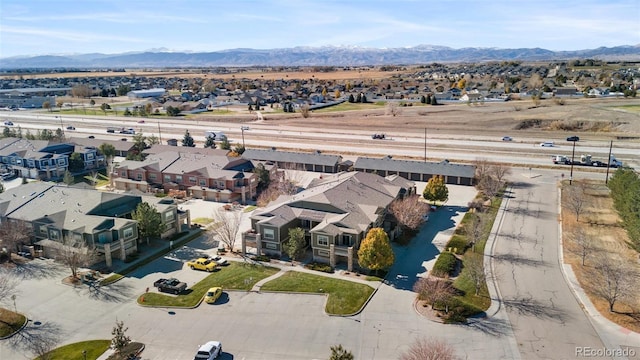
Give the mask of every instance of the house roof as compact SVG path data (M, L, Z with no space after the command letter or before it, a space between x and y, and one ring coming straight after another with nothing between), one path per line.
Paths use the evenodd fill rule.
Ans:
M183 153L193 153L207 155L226 156L231 151L222 149L203 148L193 147L187 147L183 146L179 147L169 145L155 144L151 148L143 150L143 153L148 154L156 154L164 152L171 151Z
M116 151L125 152L130 151L134 144L133 142L128 142L116 140L93 139L87 138L72 137L68 139L69 144L70 143L83 146L90 146L98 148L104 143L108 144L113 145Z
M267 161L282 162L302 164L309 164L327 166L336 166L341 160L341 156L337 155L329 155L323 154L318 151L311 153L289 152L272 149L267 150L255 149L246 149L242 156L243 158L253 160Z
M320 222L311 231L334 234L339 232L358 233L365 231L377 218L380 214L401 192L402 188L391 181L372 173L356 172L344 172L314 180L306 190L291 196L282 196L263 210L256 213L252 218L257 219L259 223L275 226L281 226L297 218Z
M437 163L433 162L425 162L409 160L397 160L387 156L382 158L376 158L360 157L355 161L354 169L373 170L377 170L412 173L428 174L435 175L453 176L467 178L473 178L475 175L475 166L471 165L455 164L445 161Z

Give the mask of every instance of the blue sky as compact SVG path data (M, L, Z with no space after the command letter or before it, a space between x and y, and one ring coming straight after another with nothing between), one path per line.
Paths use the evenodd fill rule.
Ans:
M21 55L63 54L100 52L107 54L163 48L173 51L194 51L201 52L240 48L270 49L303 46L354 46L380 48L408 47L420 45L439 45L451 47L542 48L553 50L574 50L640 44L640 0L535 0L531 1L477 0L328 0L318 1L294 0L0 0L0 58Z

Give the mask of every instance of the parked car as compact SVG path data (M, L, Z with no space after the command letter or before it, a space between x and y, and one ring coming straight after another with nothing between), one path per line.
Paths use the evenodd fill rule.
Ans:
M220 256L219 255L215 255L215 256L210 257L210 261L211 260L215 262L219 265L224 266L228 265L228 261Z
M215 303L222 293L222 287L211 287L213 288L209 288L209 289L205 295L204 300L206 303L210 304Z
M579 141L579 137L577 136L569 136L571 137L567 137L566 140L567 141L571 142L575 142Z
M540 146L543 147L552 147L554 146L554 142L552 141L547 141L540 143Z
M13 122L9 121L5 121L4 124L6 126L13 126L14 124Z
M212 360L219 357L222 352L222 346L221 342L217 341L210 341L205 344L200 346L195 356L194 360Z
M502 139L502 141L512 141L513 139L512 137L508 136L504 136Z
M187 262L187 266L188 266L193 270L201 270L211 272L213 272L218 266L217 262L214 261L207 258L200 258Z
M172 293L176 295L187 289L187 284L178 280L178 279L174 278L164 279L166 278L161 278L154 282L154 287L156 287L159 292L167 292Z

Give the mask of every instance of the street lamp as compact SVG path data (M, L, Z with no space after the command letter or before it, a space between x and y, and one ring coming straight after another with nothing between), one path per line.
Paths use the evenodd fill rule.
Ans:
M572 185L573 169L574 164L575 148L576 141L574 138L573 145L571 163L570 176L569 181L570 185Z
M87 356L87 352L88 351L84 350L82 351L83 359L84 360L86 360L87 359L86 354Z
M244 133L245 130L250 130L250 127L248 126L241 126L242 136L242 144L243 148L245 148L245 144Z

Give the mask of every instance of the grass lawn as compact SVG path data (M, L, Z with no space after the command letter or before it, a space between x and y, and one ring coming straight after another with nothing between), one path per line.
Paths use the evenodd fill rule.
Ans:
M615 106L614 108L621 109L627 111L636 113L640 113L640 105L623 105L619 106Z
M483 284L479 292L479 295L475 295L475 287L464 268L461 273L456 279L453 284L455 288L462 291L465 294L462 296L458 296L458 300L467 305L478 309L478 311L485 311L490 307L491 301L486 283ZM498 211L501 205L502 197L498 197L492 201L491 206L485 214L486 221L481 239L476 245L475 253L471 248L466 251L462 258L462 262L472 257L476 257L482 260L485 246ZM468 212L464 217L462 222L470 221L470 218L478 215Z
M260 290L269 291L283 291L317 293L328 293L328 298L326 308L326 313L337 315L346 315L353 314L361 309L374 290L373 288L367 285L344 280L294 271L289 271L283 275L263 285Z
M90 340L66 345L53 350L47 354L49 359L82 360L86 359L89 360L95 360L105 352L109 347L112 341L108 340ZM83 356L83 351L86 351L86 357ZM39 356L36 360L41 360Z
M168 295L156 292L151 292L141 295L138 299L138 303L150 306L185 307L193 307L199 302L209 288L213 287L220 286L224 289L244 290L248 291L259 281L277 273L280 269L258 265L254 265L233 261L230 264L211 274L179 295L175 296ZM144 302L140 301L144 296Z
M26 317L21 314L11 311L6 309L0 308L0 337L5 337L10 335L14 333L21 328L23 324L27 321Z
M358 110L373 109L382 108L385 106L377 103L353 103L345 102L338 105L326 107L326 108L319 109L312 111L315 113L322 113L343 111Z
M254 205L250 205L246 207L243 211L243 212L247 213L245 212L250 212L256 209L258 207Z
M207 225L213 222L213 219L209 218L200 217L192 220L192 223L203 225Z

